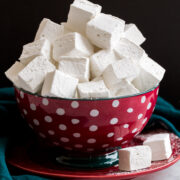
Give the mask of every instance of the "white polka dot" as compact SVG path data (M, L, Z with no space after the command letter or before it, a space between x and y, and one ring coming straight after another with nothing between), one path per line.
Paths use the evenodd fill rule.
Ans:
M75 144L74 147L78 148L82 148L84 146L81 144Z
M24 96L24 94L21 90L20 92L20 96L23 100Z
M145 103L146 99L146 96L143 96L141 99L141 103Z
M132 133L135 133L137 130L137 128L136 128L132 130Z
M143 115L142 113L138 115L138 119L140 119L144 116Z
M56 133L52 130L48 130L48 134L50 135L54 135Z
M30 124L28 124L31 129L33 129L33 126Z
M132 113L133 112L133 108L128 108L127 111L128 113Z
M39 126L40 124L38 120L37 119L33 119L33 121L34 125Z
M67 126L63 124L60 124L59 127L59 129L63 131L67 130Z
M46 135L42 133L39 133L39 136L43 138L46 138Z
M49 102L47 98L43 98L42 100L42 104L46 106L50 103Z
M105 148L109 146L109 144L104 144L103 143L102 148Z
M74 123L74 125L79 123L80 122L79 119L72 119L71 121L73 125Z
M119 167L119 164L115 164L117 165L114 165L114 167Z
M129 124L124 124L123 126L124 128L128 128L129 126Z
M154 113L155 108L154 106L153 111Z
M56 146L59 146L59 143L58 142L54 142L52 143Z
M113 137L114 135L114 133L112 132L110 133L109 134L108 132L107 137Z
M62 137L61 136L60 141L65 142L69 142L69 139L65 137Z
M94 149L92 148L87 148L87 151L90 152L94 151Z
M65 114L65 110L62 108L58 108L56 111L57 114L61 116Z
M64 149L71 151L73 149L70 147L64 147Z
M53 121L51 117L49 116L45 116L44 120L48 123L51 123Z
M119 102L118 100L114 100L112 104L112 106L116 108L117 107L118 107L120 103Z
M118 118L113 118L110 120L110 124L112 124L113 125L118 123Z
M19 98L16 98L16 100L19 104L20 102Z
M24 115L27 115L27 111L28 110L24 109L23 110Z
M129 141L125 141L120 144L125 144Z
M87 140L87 143L92 144L96 142L96 139L92 138L91 138Z
M148 111L151 107L152 103L150 101L147 107Z
M142 124L143 124L147 121L147 117L143 120Z
M82 135L79 133L73 133L73 136L76 138L78 138Z
M97 131L98 127L99 126L93 125L92 124L89 128L89 131L93 131L91 132Z
M156 92L156 95L160 94L159 93L159 87Z
M36 110L36 105L34 104L30 104L30 109L34 111Z
M120 137L115 140L119 141L124 140L122 139L124 138Z
M94 109L90 111L90 116L95 117L97 117L99 115L99 111L96 109Z
M75 109L79 107L79 103L77 101L73 101L71 104L71 107Z

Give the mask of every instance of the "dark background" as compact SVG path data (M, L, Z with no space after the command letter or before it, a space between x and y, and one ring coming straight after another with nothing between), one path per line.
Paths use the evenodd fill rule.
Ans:
M171 102L177 107L180 108L180 95L179 91L180 83L180 13L180 0L90 0L93 2L101 4L103 7L103 12L117 16L125 20L127 23L132 22L136 24L148 40L143 45L143 47L152 59L153 59L163 66L167 71L164 79L161 84L160 95ZM33 41L38 26L42 18L46 17L58 23L65 21L69 10L69 6L72 0L0 0L0 51L0 87L11 86L13 85L8 81L4 75L4 71L8 69L20 55L23 45L29 42Z

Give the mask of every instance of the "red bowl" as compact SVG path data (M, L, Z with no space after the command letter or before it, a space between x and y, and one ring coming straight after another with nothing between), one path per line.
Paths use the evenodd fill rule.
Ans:
M150 118L155 106L159 90L159 86L143 93L130 96L113 98L89 100L91 99L72 99L43 97L38 95L35 95L20 89L16 88L15 89L16 98L22 115L27 121L30 127L42 138L47 142L71 151L92 152L108 151L108 149L121 146L121 145L126 143L142 131Z

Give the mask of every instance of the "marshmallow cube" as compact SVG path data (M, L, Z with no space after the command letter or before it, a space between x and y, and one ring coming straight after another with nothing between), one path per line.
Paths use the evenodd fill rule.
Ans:
M61 25L63 29L63 35L70 33L72 33L72 29L71 31L67 26L67 22L62 22Z
M129 59L123 59L109 65L105 70L103 73L103 76L106 86L109 88L113 87L116 84L120 82L125 79L132 77L137 77L139 73L139 67Z
M6 77L16 86L19 87L21 87L21 83L19 82L18 73L22 70L24 69L22 68L26 67L21 63L17 61L5 72Z
M58 70L53 71L55 72L51 72L47 74L42 88L41 95L43 96L56 97L73 98L75 95L78 82L78 79L70 76Z
M68 16L67 25L68 28L73 30L74 31L81 33L84 35L85 35L86 30L86 26L87 22L93 18L98 14L101 12L102 7L100 5L94 4L86 0L76 0L72 3L74 4L71 4L70 9Z
M145 57L141 59L139 64L140 68L140 73L138 77L134 79L132 83L136 86L135 87L142 91L144 91L154 87L161 81L165 73L165 69L162 67L157 63L150 58L149 57Z
M133 23L129 24L126 24L125 27L124 34L125 38L126 38L134 43L139 46L140 45L147 39L142 35L142 34L135 24L131 24Z
M118 42L114 48L115 53L121 58L131 58L134 62L138 63L139 62L141 58L145 56L145 53L143 49L132 42L125 38L121 38Z
M92 78L96 77L101 76L103 72L108 65L113 63L117 61L118 59L113 51L109 50L102 50L94 54L90 57L90 64L91 74Z
M103 80L98 80L100 81L95 81L80 83L78 85L78 89L77 87L78 93L80 98L102 98L109 97L110 94L109 91L105 85Z
M45 38L43 39L37 40L31 43L29 43L23 46L23 50L21 55L19 59L21 63L25 64L25 65L27 64L33 59L38 56L43 56L47 58L48 59L50 58L51 50L51 46L50 42L46 39Z
M51 72L55 70L56 69L54 65L46 58L42 56L38 56L29 63L23 70L19 72L18 76L20 81L21 82L26 85L23 88L28 91L34 93L38 93L41 88L45 77L48 72Z
M87 24L86 30L86 34L89 40L95 45L101 48L106 49L113 49L113 48L120 38L121 37L124 30L125 25L125 21L111 15L109 15L101 13L102 14L97 15L94 19L90 20Z
M172 152L170 140L169 134L167 133L159 133L161 134L156 134L149 137L143 142L143 144L149 146L151 148L152 154L152 161L157 161L167 159L171 156Z
M130 171L142 169L146 168L151 166L151 162L152 156L150 147L141 145L141 146L128 147L128 148L121 149L117 152L119 152L119 169L125 171Z
M35 39L36 40L44 38L48 39L50 42L51 43L52 43L58 38L63 35L63 26L59 24L55 23L52 21L48 19L44 18L41 22L39 26L38 30L36 34Z
M87 39L80 34L75 32L74 33L70 33L66 34L60 38L55 41L54 43L53 54L53 58L57 61L61 60L60 59L60 56L83 56L87 57L92 55L94 51L93 52L93 47Z
M59 70L72 76L79 79L79 82L84 82L89 81L89 58L83 57L76 57L62 56L60 59L58 68Z

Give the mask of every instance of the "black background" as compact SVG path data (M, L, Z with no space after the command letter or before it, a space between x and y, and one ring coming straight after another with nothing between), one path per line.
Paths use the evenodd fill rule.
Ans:
M167 71L164 79L161 84L160 95L174 104L175 106L180 108L180 95L179 91L180 83L180 20L180 0L93 0L91 1L103 5L103 12L117 16L125 20L127 23L132 22L136 24L148 40L143 45L143 47L149 55L152 58L164 67ZM29 42L33 41L38 26L42 18L46 17L58 23L65 21L69 10L69 5L73 0L5 0L1 0L0 3L0 87L11 86L13 85L8 81L4 75L4 71L8 69L20 55L23 45Z

